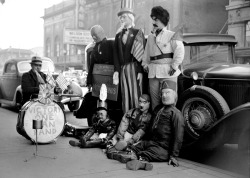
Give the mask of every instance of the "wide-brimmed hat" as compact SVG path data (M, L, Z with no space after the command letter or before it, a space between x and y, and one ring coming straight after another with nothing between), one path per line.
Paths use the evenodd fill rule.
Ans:
M42 59L41 58L37 56L33 56L31 60L30 64L42 64Z
M120 16L125 13L130 13L134 15L135 17L135 13L133 12L134 8L134 0L121 0L121 9L118 13L117 15Z

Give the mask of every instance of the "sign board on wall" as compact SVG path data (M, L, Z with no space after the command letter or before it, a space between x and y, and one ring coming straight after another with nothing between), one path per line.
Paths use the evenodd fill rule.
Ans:
M92 38L89 30L72 29L64 29L64 37L63 39L65 44L69 44L82 45L86 45L92 42L93 40Z
M93 77L92 81L93 81L92 91L92 95L98 97L99 97L100 93L100 89L102 84L106 84L107 88L107 98L108 100L117 101L118 91L118 85L114 85L113 82L114 65L99 64L95 64L93 70Z

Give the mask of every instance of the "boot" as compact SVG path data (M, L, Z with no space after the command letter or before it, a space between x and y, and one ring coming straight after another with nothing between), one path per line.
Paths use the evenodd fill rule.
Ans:
M137 160L137 158L136 154L132 151L129 152L125 154L119 154L116 156L116 160L117 160L122 163L126 163L132 160Z
M108 159L111 159L118 160L119 155L124 154L122 155L129 154L129 152L125 151L119 151L115 150L113 151L108 151L106 154Z
M104 144L102 140L99 140L87 141L84 139L82 139L81 142L81 146L79 147L84 148L96 148L103 147L103 143Z
M140 169L144 170L149 171L153 169L153 165L150 163L146 161L136 160L132 160L126 163L126 168L130 170L134 170L135 171Z
M70 140L69 143L70 145L76 147L76 146L80 147L81 145L81 143L73 140Z

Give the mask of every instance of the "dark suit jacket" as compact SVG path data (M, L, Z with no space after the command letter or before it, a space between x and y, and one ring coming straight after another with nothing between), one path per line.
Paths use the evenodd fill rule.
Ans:
M123 65L128 64L128 63L137 61L133 56L131 53L132 46L136 36L139 31L139 29L130 28L126 43L125 45L123 44L122 39L122 32L120 32L117 34L116 34L114 46L114 61L115 71L116 71L120 72L122 64ZM142 72L142 68L140 63L138 62L137 68L137 72L140 73Z
M23 104L28 101L32 98L36 98L38 97L39 89L39 82L38 82L36 74L31 70L30 71L23 74L22 77L21 85L23 97L22 105ZM39 73L44 80L45 82L46 80L46 74L39 72Z
M112 40L108 40L105 38L100 42L95 45L92 52L91 51L90 60L90 65L88 74L87 79L87 85L92 85L92 75L94 64L106 64L113 65L113 47L114 43Z

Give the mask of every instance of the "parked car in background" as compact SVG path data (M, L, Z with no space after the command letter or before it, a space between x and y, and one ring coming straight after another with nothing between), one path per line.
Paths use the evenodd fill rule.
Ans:
M67 70L69 71L64 71L63 74L65 78L69 81L74 81L78 83L81 87L85 87L86 85L86 81L87 75L86 71L80 70Z
M238 144L239 148L245 149L249 149L250 121L250 65L244 64L237 64L235 57L235 47L236 43L235 36L215 34L184 34L183 40L185 47L185 55L182 72L178 79L178 101L177 106L183 114L185 121L185 133L184 146L195 146L199 148L210 150L218 147L226 143L234 143Z
M23 73L28 72L31 68L31 64L30 66L31 59L25 58L21 58L19 59L11 59L6 61L4 65L2 74L0 75L0 106L2 105L1 104L5 104L19 108L20 108L22 99L21 80ZM58 74L54 73L55 69L54 63L51 59L44 57L42 59L43 62L41 71L45 73L46 75L49 71L52 74L55 79L57 78ZM72 111L76 109L78 109L81 98L82 97L62 97L61 102L61 103L66 104L70 107Z

